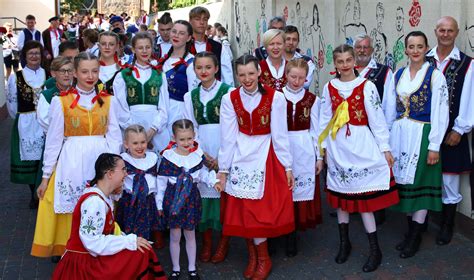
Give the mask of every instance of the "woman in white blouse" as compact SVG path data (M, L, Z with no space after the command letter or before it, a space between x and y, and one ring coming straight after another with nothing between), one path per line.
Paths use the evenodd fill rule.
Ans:
M407 258L415 255L421 242L421 233L428 210L441 211L442 173L439 150L447 128L449 116L448 94L446 81L442 73L425 61L425 54L428 50L428 42L425 34L419 31L413 31L405 37L405 51L409 58L409 65L398 70L395 75L394 87L387 98L387 118L391 133L390 143L395 161L393 171L400 195L400 203L393 209L406 213L409 230L402 242L396 246L401 258Z
M50 122L46 138L43 166L43 179L37 191L40 201L34 239L31 254L38 257L61 256L64 252L66 243L70 233L73 210L87 183L94 175L93 163L101 153L108 152L118 153L122 138L115 112L113 97L104 91L99 91L96 86L99 73L99 61L96 57L86 52L81 52L74 60L74 75L77 81L76 85L67 92L53 98L50 109ZM55 262L59 258L54 258Z
M268 254L267 238L275 237L289 233L295 229L293 205L291 191L294 184L294 178L291 170L292 158L288 137L286 100L283 94L259 83L258 78L261 72L258 66L258 59L251 55L244 55L236 60L236 69L238 80L242 86L225 95L222 99L220 111L220 123L221 139L218 157L220 189L226 191L221 197L224 206L222 215L223 235L230 236L237 236L247 238L247 245L249 252L249 262L244 274L244 278L266 279L273 265Z
M116 77L113 83L113 88L116 99L117 109L117 114L121 128L124 130L129 126L135 124L141 125L146 128L147 137L147 141L151 142L154 151L158 152L164 149L171 139L167 127L169 102L168 93L168 85L164 73L157 69L152 63L156 65L156 61L152 61L152 48L153 44L151 36L146 32L139 32L132 38L132 49L134 53L134 61L130 67L123 69Z
M149 242L145 239L134 234L121 234L114 221L112 194L121 194L124 180L127 175L125 163L119 155L107 153L102 153L95 163L95 177L90 181L91 186L85 189L84 193L79 199L73 213L72 226L72 232L66 246L66 251L54 272L52 279L137 279L141 277L152 279L167 279Z
M10 151L11 156L10 161L11 166L10 181L17 184L28 184L31 192L30 208L35 210L38 206L38 201L35 195L36 179L38 171L40 167L39 162L44 144L45 135L36 114L37 106L46 77L46 71L41 67L42 59L43 47L38 41L28 41L22 49L22 57L26 57L26 66L21 70L12 74L8 79L7 108L10 115L15 121L12 129Z

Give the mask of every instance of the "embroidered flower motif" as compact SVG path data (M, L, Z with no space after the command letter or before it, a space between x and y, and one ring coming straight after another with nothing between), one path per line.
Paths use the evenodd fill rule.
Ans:
M357 168L355 166L345 169L343 167L333 166L334 167L329 167L329 173L336 178L342 183L351 183L355 180L360 180L364 178L377 172L379 171L377 170L370 170L366 168L363 169Z

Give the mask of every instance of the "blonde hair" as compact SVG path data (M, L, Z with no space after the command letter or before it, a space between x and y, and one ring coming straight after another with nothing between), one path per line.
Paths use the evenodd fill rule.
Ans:
M286 63L285 74L288 74L292 68L299 68L304 70L306 74L307 75L309 71L309 67L307 62L302 58L297 58L299 59L294 59L289 61Z
M124 140L127 140L129 136L130 133L143 134L145 135L145 139L147 135L144 127L138 124L134 124L127 127L124 132Z
M60 70L61 67L68 64L72 64L73 66L73 62L72 58L63 56L59 56L55 58L54 58L51 64L50 69L52 71L56 71Z
M267 48L271 41L276 37L280 35L282 36L283 42L284 44L285 38L285 34L283 30L275 29L270 29L266 31L263 36L263 43L265 47L266 48Z

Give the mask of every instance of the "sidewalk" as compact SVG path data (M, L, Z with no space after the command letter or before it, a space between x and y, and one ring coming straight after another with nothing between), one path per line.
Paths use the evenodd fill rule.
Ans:
M286 258L282 247L273 258L273 269L270 279L417 279L438 279L442 278L461 279L474 279L474 242L459 234L455 234L453 241L447 246L435 246L436 227L431 224L424 238L420 251L415 257L408 259L400 259L394 247L400 240L405 229L405 218L397 212L387 212L387 222L379 228L379 240L383 253L383 263L377 271L368 274L362 272L362 267L366 260L368 251L368 243L359 215L351 215L350 235L353 248L351 256L345 264L338 265L333 261L338 247L337 219L329 217L329 210L324 202L324 223L315 229L299 234L299 254L293 258ZM36 219L36 211L28 209L29 191L28 186L14 185L9 182L9 164L11 120L2 120L0 124L0 201L1 208L0 215L0 279L50 279L55 265L48 259L33 258L30 253ZM201 279L242 279L242 273L246 266L247 254L244 240L232 237L228 259L223 263L218 265L197 263ZM166 248L159 251L158 255L165 271L169 273L171 269L169 253ZM187 279L187 262L184 244L182 244L181 255L181 263L182 279Z

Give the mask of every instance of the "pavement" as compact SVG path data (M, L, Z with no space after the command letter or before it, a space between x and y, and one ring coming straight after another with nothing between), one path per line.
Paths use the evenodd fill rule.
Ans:
M424 234L420 250L414 258L400 259L394 246L400 241L405 230L405 218L399 213L387 211L387 220L378 230L378 235L383 254L383 262L377 271L370 273L362 273L362 267L366 260L368 252L368 241L359 215L351 215L350 234L353 249L348 261L343 264L336 264L334 260L338 247L337 219L329 216L330 208L323 202L323 224L314 229L299 234L299 254L292 258L287 258L284 253L284 248L279 248L273 258L273 269L269 279L403 279L474 279L474 241L456 232L451 244L444 246L436 246L435 240L437 225L429 224L428 232ZM29 255L33 238L37 211L28 209L29 191L28 186L16 185L9 183L9 164L11 120L2 120L0 126L0 279L50 279L55 266L48 258L36 258ZM243 279L242 273L246 266L247 254L244 239L232 238L228 258L222 263L217 265L197 262L198 270L202 279ZM167 247L156 252L165 271L169 273L172 267ZM182 280L187 278L187 263L184 244L182 242L181 257Z

